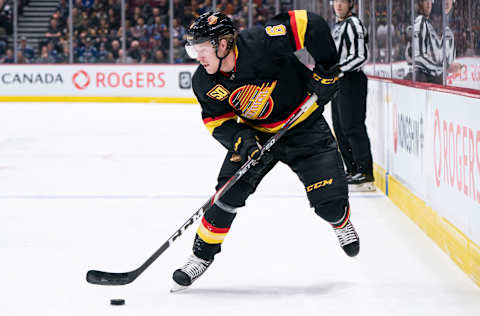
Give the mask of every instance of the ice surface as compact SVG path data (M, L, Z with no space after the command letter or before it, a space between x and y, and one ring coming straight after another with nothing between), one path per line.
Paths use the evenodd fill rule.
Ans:
M309 207L301 184L286 166L278 165L265 179L237 217L219 255L209 270L188 290L175 294L169 293L172 272L184 263L190 253L195 227L188 231L132 284L120 287L104 287L88 284L84 277L88 269L124 272L134 269L144 262L163 242L213 194L218 169L223 159L224 149L209 136L202 123L198 106L153 104L3 103L0 107L0 255L0 316L47 315L51 316L80 315L259 315L480 315L480 289L416 226L380 193L351 194L352 220L361 238L361 253L356 259L349 258L341 250L331 228L317 217ZM111 298L125 298L126 306L109 306Z

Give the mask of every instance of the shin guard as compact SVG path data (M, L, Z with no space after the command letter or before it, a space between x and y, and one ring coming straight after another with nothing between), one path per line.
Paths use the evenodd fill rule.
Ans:
M193 247L194 254L198 257L205 260L212 260L215 255L221 251L221 245L229 231L231 225L236 215L235 208L229 206L221 202L217 201L213 206L206 211L197 230Z

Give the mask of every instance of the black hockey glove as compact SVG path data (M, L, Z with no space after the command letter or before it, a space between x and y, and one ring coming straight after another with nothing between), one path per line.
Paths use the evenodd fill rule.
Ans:
M257 159L260 157L261 151L262 146L258 142L259 140L257 136L255 136L254 131L250 129L244 129L237 133L234 138L233 146L234 150L237 155L232 156L231 161L237 162L241 160L241 161L245 162L250 159Z
M330 101L335 95L338 89L338 82L340 71L337 64L326 70L320 65L318 64L313 68L312 76L307 83L307 89L311 92L317 94L318 100L324 103L324 104Z

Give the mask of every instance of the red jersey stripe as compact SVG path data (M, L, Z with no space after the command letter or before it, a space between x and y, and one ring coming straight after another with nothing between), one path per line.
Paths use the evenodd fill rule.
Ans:
M298 50L302 49L302 46L299 37L295 14L295 11L288 11L288 13L290 16L290 23L293 35L295 40L296 50Z
M231 112L217 117L208 117L203 119L204 124L218 120L233 117L235 117L235 113Z
M208 231L219 234L223 234L228 233L228 232L230 228L219 228L212 225L206 221L205 217L203 217L202 220L202 224Z

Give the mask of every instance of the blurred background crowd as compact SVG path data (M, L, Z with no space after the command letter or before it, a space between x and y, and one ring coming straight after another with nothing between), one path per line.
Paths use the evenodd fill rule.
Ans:
M129 0L125 2L125 22L126 52L124 61L121 42L123 31L121 15L121 0L74 0L72 11L73 37L73 63L169 63L170 40L173 40L173 63L188 63L184 49L185 39L185 30L199 15L212 9L211 0L173 0L173 18L170 25L168 0ZM26 34L19 34L18 39L17 63L69 63L69 9L67 0L59 0L48 20L48 28L43 34L43 38L33 43ZM0 21L0 63L14 63L13 48L8 38L13 36L13 0L0 0L1 16ZM248 0L220 0L215 8L231 16L239 30L248 26ZM276 10L270 1L254 0L254 24L263 25L267 16L272 16ZM22 0L18 9L18 17L22 16L25 6L37 0ZM43 2L50 3L56 1Z
M457 56L469 56L480 55L480 1L476 0L445 0L450 2L453 7L448 13L446 24L454 33L455 37L456 49ZM411 1L392 1L392 15L390 28L392 33L392 60L405 60L405 50L406 44L410 39L408 32L408 27L412 24L411 19ZM375 11L376 33L377 44L379 48L387 48L387 0L376 0L377 6ZM433 1L430 19L438 34L442 35L442 0ZM377 49L377 61L387 61L387 55L385 50ZM370 18L369 11L365 11L365 15L367 22ZM418 9L414 7L414 16L418 14ZM369 32L373 34L370 27Z
M213 8L230 15L239 30L254 25L262 25L275 14L296 8L313 11L323 15L332 26L335 22L330 0L212 0L151 0L0 0L0 63L35 63L39 64L66 63L190 63L184 49L186 29L196 17ZM408 30L413 24L417 9L411 4L421 0L362 0L356 0L356 9L369 31L370 43L370 63L393 63L406 60L407 45L411 38ZM443 21L442 9L443 1L435 0L430 18L440 37L445 27L449 27L453 32L455 39L456 57L469 56L480 56L480 0L443 0L452 3L453 7ZM69 1L72 5L70 22ZM74 41L68 41L71 33Z

